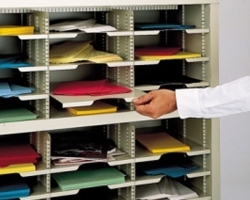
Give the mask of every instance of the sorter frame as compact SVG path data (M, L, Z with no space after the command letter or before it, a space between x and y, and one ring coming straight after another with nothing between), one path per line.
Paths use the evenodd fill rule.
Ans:
M56 116L52 115L50 108L50 76L49 53L49 42L50 36L48 28L49 26L49 12L87 12L108 11L109 14L106 22L116 26L124 30L119 37L109 32L106 37L106 50L117 52L126 58L126 62L115 64L107 64L106 73L107 78L111 78L130 87L134 87L134 69L135 65L153 64L155 63L147 63L134 60L134 39L138 33L133 31L133 11L140 10L166 10L176 9L179 5L183 6L182 24L198 20L200 24L200 30L186 30L187 34L183 32L182 42L184 50L187 47L193 50L201 49L202 58L198 59L186 59L183 63L183 73L188 75L197 76L203 80L209 81L210 86L214 86L218 84L219 80L218 53L218 0L158 0L154 1L146 0L134 2L132 1L110 1L104 3L100 1L88 1L84 2L74 1L60 1L60 3L54 0L48 2L40 0L38 1L32 1L26 0L18 2L12 0L8 0L1 5L0 13L12 14L15 13L30 13L26 19L29 25L35 25L35 30L40 33L31 37L19 36L21 40L27 40L27 50L29 57L35 61L37 67L32 71L25 71L26 69L20 69L24 74L29 82L42 91L30 96L23 96L19 97L21 100L30 101L42 118L34 121L13 122L0 124L0 129L1 135L13 134L31 132L31 143L35 145L38 151L43 157L43 162L37 167L43 169L36 172L20 174L23 176L37 176L45 187L45 192L38 191L37 196L24 198L22 199L49 199L57 196L74 194L78 191L67 192L63 194L57 191L51 193L51 173L61 172L60 169L54 169L50 164L50 137L47 131L71 128L102 125L107 126L107 131L110 137L116 141L117 145L126 151L131 158L119 161L116 165L120 165L130 176L132 182L126 185L120 186L120 194L126 199L135 199L136 185L147 184L147 181L137 181L135 175L135 166L137 162L145 162L148 160L136 158L136 150L135 139L136 127L130 124L134 122L147 122L151 119L140 115L134 111L131 103L126 104L131 111L99 116L78 117L74 118L62 115ZM193 184L209 195L201 196L197 200L204 200L211 199L216 200L220 199L220 184L219 179L220 175L219 160L219 119L196 119L178 120L178 112L174 112L159 119L166 120L166 128L171 128L172 124L181 123L179 132L184 138L193 140L201 145L203 148L190 152L190 157L194 156L194 160L208 170L200 171L201 178L197 181L193 181ZM185 6L192 6L193 12L185 12ZM196 159L194 155L203 155L201 159ZM188 68L185 68L185 63L191 63ZM200 33L201 37L193 36ZM198 45L191 45L195 42Z

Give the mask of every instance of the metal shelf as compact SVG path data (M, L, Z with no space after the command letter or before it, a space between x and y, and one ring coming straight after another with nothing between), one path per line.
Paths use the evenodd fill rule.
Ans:
M88 106L92 105L95 101L99 100L112 99L124 99L126 102L131 103L133 100L134 99L144 94L146 94L145 93L139 90L134 90L136 89L131 88L132 92L121 94L106 95L98 96L87 96L89 95L81 96L72 96L60 95L56 95L50 94L50 96L56 100L61 103L63 108L73 107L82 106Z
M99 125L112 124L129 122L140 121L146 121L151 120L151 118L143 116L139 114L135 111L123 111L115 113L84 116L71 116L66 110L61 112L57 112L57 116L49 119L41 119L24 121L16 122L0 123L0 128L1 132L0 135L1 135L30 132L42 131L57 130L71 128L82 127L86 127ZM178 112L175 112L168 114L161 117L158 119L178 118Z
M146 85L141 85L135 86L135 90L136 89L143 91L148 91L155 90L159 89L161 85L153 85L147 84L149 85L144 84ZM187 88L193 88L202 87L206 87L210 85L208 82L202 81L203 82L195 83L185 84Z
M137 163L141 162L145 162L159 160L163 154L157 154L149 152L148 150L142 147L137 146L135 151L136 153L135 158L135 162ZM178 141L179 140L185 144L189 146L190 146L191 150L188 152L184 152L189 156L195 156L207 154L210 154L211 150L204 147L203 147L197 143L194 142L185 138L181 138L180 140L178 137Z

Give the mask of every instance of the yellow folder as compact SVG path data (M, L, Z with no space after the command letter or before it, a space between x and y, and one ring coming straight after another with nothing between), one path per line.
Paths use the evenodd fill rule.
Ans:
M190 147L179 141L173 137L168 134L164 132L160 132L156 133L138 134L136 134L136 140L140 143L151 152L154 153L165 153L182 152L186 152L190 151Z
M141 56L137 56L139 59L144 60L171 60L193 58L200 58L201 56L202 55L198 53L186 52L179 52L176 54L163 56L161 55L151 55Z
M88 115L95 114L108 113L115 112L117 111L117 107L104 102L99 101L95 101L91 106L85 106L77 107L67 108L70 113L74 115Z
M3 174L17 173L26 172L35 171L36 169L35 165L32 163L27 163L23 164L16 164L10 165L6 167L1 167L0 170L0 175Z
M19 25L21 26L15 25L0 25L0 35L9 35L26 34L33 34L34 32L34 26L23 26Z

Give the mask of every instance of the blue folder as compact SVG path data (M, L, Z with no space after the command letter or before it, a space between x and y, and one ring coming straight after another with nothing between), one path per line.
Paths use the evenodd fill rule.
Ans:
M0 97L6 98L15 97L22 94L28 94L34 92L34 88L32 87L26 87L14 84L9 85L7 82L4 82L0 83Z
M167 29L171 30L175 29L173 30L182 30L194 28L197 26L193 25L186 25L176 24L160 23L135 23L135 28L141 30L163 30Z
M0 96L2 94L6 94L11 92L11 89L8 83L6 82L0 82Z
M14 85L10 85L11 92L3 94L4 93L0 94L1 97L8 98L17 96L23 94L28 94L34 92L34 88L30 87L26 87L13 84Z
M6 69L10 68L13 69L21 67L30 67L34 66L30 63L19 60L20 61L9 61L4 63L0 63L0 69L4 69L8 68Z
M0 184L0 200L7 200L19 198L26 197L30 195L30 190L29 186L25 183L24 179L17 174L12 174L10 175L1 175L0 178L1 179Z
M172 165L174 166L162 167L154 168L146 170L144 172L149 175L156 175L163 174L169 177L176 178L181 177L189 173L196 171L196 170L200 169L200 167L195 165L190 164L185 166Z
M0 69L12 68L16 69L14 68L24 67L28 67L33 66L32 64L24 61L22 60L25 58L24 55L20 54L15 54L11 55L1 55L0 58Z
M160 160L147 163L147 165L138 165L137 169L145 174L150 175L158 175L163 174L169 177L176 178L181 177L189 173L196 171L200 169L201 168L187 158L183 157L184 153L169 153L162 155L162 156Z

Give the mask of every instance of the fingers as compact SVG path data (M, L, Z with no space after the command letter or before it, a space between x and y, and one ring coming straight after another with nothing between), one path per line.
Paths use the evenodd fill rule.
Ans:
M154 118L155 118L154 116L154 112L152 111L154 111L151 103L150 102L146 104L138 104L136 105L135 103L135 108L138 113L142 115L147 116Z
M150 118L155 118L160 117L154 112L155 106L154 107L155 101L155 96L153 91L150 92L138 98L133 101L135 109L138 113L142 115L152 117Z
M151 93L146 93L148 94L142 95L142 96L137 98L133 100L133 103L136 105L142 105L146 104L151 101L153 97L152 97Z
M138 98L133 101L135 109L139 114L143 115L148 116L155 119L165 114L167 114L176 110L177 108L176 103L175 92L170 90L162 89L163 90L152 91Z

